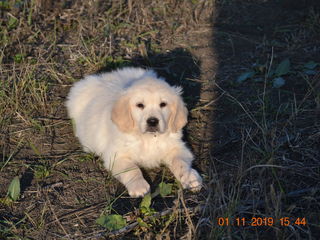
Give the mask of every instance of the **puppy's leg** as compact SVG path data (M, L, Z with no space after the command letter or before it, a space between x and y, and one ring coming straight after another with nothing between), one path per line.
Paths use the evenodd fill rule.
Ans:
M111 169L113 176L117 179L123 184L124 184L127 189L130 196L133 197L141 197L143 196L150 191L150 186L143 177L142 173L138 166L133 163L127 160L119 159L113 163L113 165Z
M184 151L174 151L166 162L168 167L174 175L180 182L182 185L184 189L189 189L193 191L199 191L201 188L202 183L202 179L198 172L195 169L191 168L191 163L193 159L191 152L187 149L186 148L182 150Z

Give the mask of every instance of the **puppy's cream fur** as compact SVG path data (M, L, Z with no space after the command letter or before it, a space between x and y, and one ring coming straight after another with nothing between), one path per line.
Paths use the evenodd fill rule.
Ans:
M76 83L71 89L66 103L69 115L75 122L75 129L76 135L87 152L94 152L102 157L106 168L110 170L115 177L127 187L130 196L137 197L142 196L150 191L150 186L143 177L139 167L152 168L164 164L171 170L174 175L181 183L183 187L198 191L201 187L201 178L195 169L190 168L193 159L193 155L181 139L182 135L182 129L187 122L187 110L182 100L180 87L171 87L162 79L156 76L155 72L136 68L125 68L120 70L109 73L88 76ZM159 122L157 131L153 132L148 131L147 120L151 117L157 118Z

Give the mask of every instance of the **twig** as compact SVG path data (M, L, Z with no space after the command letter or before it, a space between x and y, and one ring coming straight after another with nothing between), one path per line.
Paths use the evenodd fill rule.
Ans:
M185 203L184 194L182 190L180 188L179 193L181 194L179 194L181 198L181 201L183 208L184 211L188 220L189 221L186 221L190 223L189 228L189 232L188 230L187 237L188 235L191 236L189 235L190 233L192 237L192 233L196 232L195 231L195 228L192 222L192 220L187 207Z
M224 91L219 97L212 100L206 103L205 105L201 106L195 108L190 111L191 112L199 111L200 110L205 109L211 105L219 100L225 93Z
M55 182L57 183L49 184L43 187L43 189L48 190L50 189L51 190L57 187L59 187L63 185L63 182Z
M50 209L55 219L55 220L63 231L65 235L65 237L70 238L68 237L69 235L66 230L61 223L56 214L47 195L46 194L46 199L48 203Z
M320 188L312 187L310 188L302 189L290 192L287 195L287 197L300 197L304 195L305 193L309 193L310 192L315 194L318 191L320 191Z
M57 218L56 219L51 221L46 224L49 225L58 221L62 221L61 220L73 215L74 215L82 211L86 210L86 214L87 213L89 212L87 211L95 208L101 205L103 205L107 202L103 201L101 202L100 202L90 206L81 208L62 215Z

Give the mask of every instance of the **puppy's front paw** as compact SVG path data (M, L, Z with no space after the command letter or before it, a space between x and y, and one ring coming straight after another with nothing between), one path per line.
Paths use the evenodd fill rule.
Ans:
M182 173L180 180L181 183L184 189L189 189L194 192L198 191L201 189L202 185L202 179L199 174L195 169L191 168Z
M140 178L126 184L126 187L130 196L133 197L142 197L150 191L150 186L146 181L145 179L141 178Z

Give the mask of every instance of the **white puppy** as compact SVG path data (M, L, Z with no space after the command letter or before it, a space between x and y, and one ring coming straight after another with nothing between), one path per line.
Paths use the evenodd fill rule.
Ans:
M69 115L75 122L76 135L87 152L94 152L102 157L106 168L112 172L113 176L126 186L130 196L135 197L144 196L151 188L144 178L139 167L152 168L164 164L168 167L185 188L200 190L202 180L198 173L191 166L193 155L181 139L182 135L182 128L187 124L187 110L180 96L181 92L181 87L171 87L162 79L156 76L153 71L136 68L124 68L114 72L88 76L76 83L71 89L66 103Z

